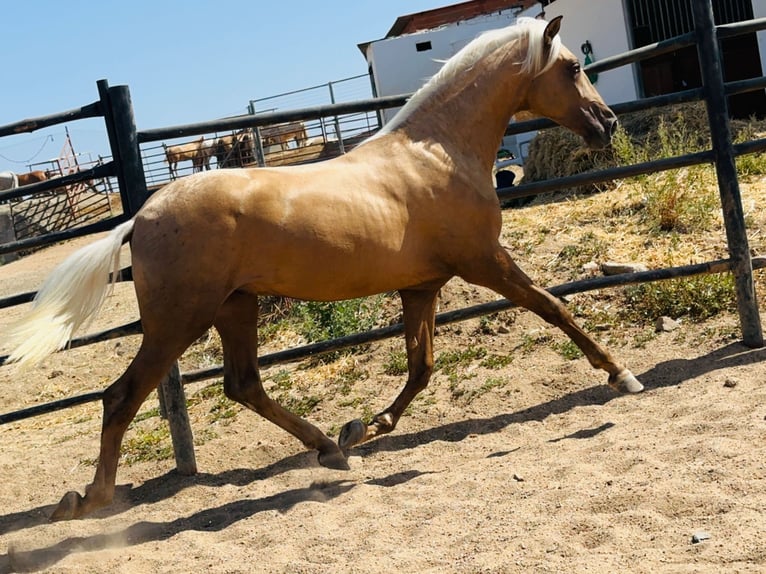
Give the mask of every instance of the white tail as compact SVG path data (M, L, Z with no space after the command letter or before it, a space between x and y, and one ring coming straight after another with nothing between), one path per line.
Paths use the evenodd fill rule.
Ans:
M52 353L66 346L71 339L74 332L99 310L110 286L108 274L119 269L119 255L122 244L126 242L133 230L133 219L118 226L106 236L72 254L51 273L40 288L34 300L32 309L3 335L3 342L14 349L5 362L16 362L23 366L36 364Z

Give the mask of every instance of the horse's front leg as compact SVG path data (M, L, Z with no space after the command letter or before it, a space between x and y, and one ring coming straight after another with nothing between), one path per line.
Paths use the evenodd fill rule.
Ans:
M382 434L392 432L404 411L418 393L426 387L433 371L433 342L435 322L436 299L440 288L424 290L401 290L400 295L402 300L405 331L405 339L408 362L408 379L404 388L388 408L375 416L369 424L357 419L348 422L341 430L338 441L339 446L344 450Z
M643 390L643 386L629 370L615 360L609 351L600 345L577 325L572 315L561 301L545 290L533 284L531 280L512 260L510 255L499 245L496 250L489 259L477 259L461 274L467 281L493 289L514 303L532 311L548 322L561 329L581 349L593 367L606 371L609 375L608 383L619 392L637 393Z

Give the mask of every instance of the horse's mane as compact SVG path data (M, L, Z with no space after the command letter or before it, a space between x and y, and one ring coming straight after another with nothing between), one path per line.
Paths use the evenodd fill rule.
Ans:
M390 132L400 127L420 104L429 98L445 83L469 69L479 61L500 47L526 38L528 47L521 69L522 73L529 73L535 76L543 72L552 65L560 53L561 43L558 34L554 39L547 58L544 50L543 35L548 22L540 19L522 17L510 26L482 33L446 62L440 70L430 78L427 83L416 92L399 111L374 137Z

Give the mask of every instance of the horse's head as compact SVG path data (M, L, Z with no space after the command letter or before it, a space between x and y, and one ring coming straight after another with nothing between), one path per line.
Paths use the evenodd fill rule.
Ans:
M544 59L553 56L553 60L532 80L522 110L551 119L581 136L591 148L601 148L608 145L617 126L617 118L610 108L606 105L582 69L577 57L559 42L557 37L561 21L560 16L547 23L543 37Z

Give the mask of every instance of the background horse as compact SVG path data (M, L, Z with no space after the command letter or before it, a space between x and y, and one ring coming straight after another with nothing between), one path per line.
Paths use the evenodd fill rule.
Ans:
M318 452L320 465L346 470L346 452L355 445L391 431L415 396L426 387L434 368L433 343L437 298L440 288L454 275L491 289L563 330L580 348L592 365L608 372L608 382L619 391L638 392L643 388L629 370L582 330L562 303L527 277L500 243L502 216L491 176L496 153L511 116L520 109L547 116L582 136L594 148L609 144L617 121L557 35L560 23L521 18L517 25L483 34L460 51L418 92L380 132L341 157L300 167L209 171L178 180L153 195L134 218L118 226L109 235L73 254L45 281L28 316L8 332L15 349L9 359L33 363L67 344L74 330L98 309L108 289L107 275L118 264L120 247L130 240L133 274L143 329L143 343L127 369L104 393L101 445L95 477L83 496L76 491L65 494L51 518L77 518L109 503L113 499L120 445L127 427L150 392L155 389L183 351L214 325L221 335L224 358L224 390L227 396L270 420ZM342 428L337 444L313 425L283 408L266 394L259 375L257 352L258 294L326 301L354 298L398 290L402 303L408 371L407 383L392 404L368 421L352 420Z
M181 144L168 146L164 144L163 145L171 177L171 179L177 179L177 164L182 161L193 161L193 172L201 171L204 163L204 150L205 142L204 136L192 142ZM209 154L207 164L209 170Z
M243 167L254 162L254 158L253 141L250 129L245 129L238 132L221 137L216 140L214 151L219 168L224 168Z
M47 173L44 171L36 170L25 173L17 174L18 178L18 185L23 186L49 180Z
M279 145L283 151L289 148L289 142L294 141L297 148L303 147L306 143L308 139L305 125L299 121L295 121L286 123L263 127L259 130L266 146Z

